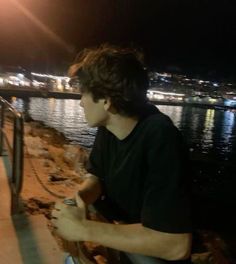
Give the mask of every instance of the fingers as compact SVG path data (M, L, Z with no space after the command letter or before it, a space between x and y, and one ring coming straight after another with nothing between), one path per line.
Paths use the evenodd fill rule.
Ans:
M55 230L55 233L58 229L58 227L54 225L51 225L51 226L54 232Z
M54 207L54 208L51 213L51 222L52 232L55 234L59 233L58 232L58 224L59 224L58 222L60 218L60 216L65 206L65 205L59 202L57 202Z
M59 214L61 211L61 210L55 207L52 211L51 214L51 218L53 219L57 219Z
M56 202L54 207L55 208L53 209L58 211L65 207L66 207L64 203L60 202Z
M80 209L85 209L85 207L86 207L84 202L80 196L78 192L75 194L76 204L77 202L77 207L82 208Z
M59 207L59 204L56 204L54 208L51 213L51 220L52 226L54 229L58 229L56 227L57 221L61 212L61 209L57 207Z
M67 215L69 213L68 210L71 209L71 206L60 202L57 202L54 207L54 208L51 213L51 219L56 219L61 218L59 217L65 214Z
M57 219L58 221L57 217L52 217L51 220L51 226L54 232L55 231L56 232L58 228L57 225Z

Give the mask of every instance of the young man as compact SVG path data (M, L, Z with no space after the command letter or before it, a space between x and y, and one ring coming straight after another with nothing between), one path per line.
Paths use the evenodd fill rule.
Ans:
M80 84L81 98L81 103L89 126L99 128L89 160L86 179L80 188L79 194L76 195L77 207L73 207L58 203L53 212L53 223L59 235L70 241L91 241L126 253L134 263L188 263L191 249L191 228L188 177L187 164L187 157L180 133L169 118L148 102L146 95L149 83L147 72L140 59L140 54L132 50L106 46L102 46L97 49L85 51L79 58L77 63L70 70L72 76L78 78ZM98 208L102 208L104 204L109 205L110 210L105 210L107 219L122 221L123 224L103 223L86 219L86 204L95 203L99 204Z

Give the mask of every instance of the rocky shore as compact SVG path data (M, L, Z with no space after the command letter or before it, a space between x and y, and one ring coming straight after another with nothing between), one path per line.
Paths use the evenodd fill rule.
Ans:
M51 216L51 211L56 201L61 201L66 197L73 197L78 188L78 185L83 181L83 177L85 173L84 165L88 157L88 151L78 145L70 145L64 136L60 133L51 128L45 126L39 122L31 121L24 124L24 180L21 194L21 198L23 206L22 210L28 214L43 214L48 220L48 228L52 231L50 222ZM83 247L87 255L98 263L106 263L106 250L101 246L90 243L85 243ZM60 247L64 250L66 244L57 237L55 237Z
M78 188L78 186L83 180L85 172L84 166L87 160L89 154L87 150L78 145L70 145L69 141L61 134L53 129L45 126L41 122L30 121L25 123L24 148L24 181L21 196L23 203L23 210L28 214L43 214L48 220L48 226L50 230L50 213L55 201L61 200L65 197L72 197ZM196 264L229 264L234 263L231 257L227 243L221 237L218 233L208 230L196 229L194 232L194 251L192 257L192 262ZM98 264L106 263L107 253L103 247L90 243L86 243L84 247L88 255ZM57 239L58 243L62 246L60 239Z

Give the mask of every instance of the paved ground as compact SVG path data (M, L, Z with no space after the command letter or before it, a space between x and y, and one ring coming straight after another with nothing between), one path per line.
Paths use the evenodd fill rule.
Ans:
M11 198L9 185L5 166L1 157L0 158L0 264L14 263L19 264L56 264L63 263L63 254L60 250L49 230L47 224L45 217L41 215L33 216L28 216L24 214L19 214L12 217L10 213L10 202Z

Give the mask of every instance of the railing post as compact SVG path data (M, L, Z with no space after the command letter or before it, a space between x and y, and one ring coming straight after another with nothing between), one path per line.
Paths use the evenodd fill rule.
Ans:
M1 101L1 112L0 127L0 156L2 156L3 152L3 135L4 119L4 105Z
M8 154L10 154L12 162L12 174L10 178L9 176L11 187L11 213L14 214L18 213L20 208L19 209L20 202L19 198L22 187L23 181L23 172L24 150L24 144L23 140L24 136L24 126L23 119L22 115L13 108L10 103L5 100L1 97L0 98L1 111L0 116L1 117L0 124L0 155L3 151L3 143L6 142L8 149ZM4 130L4 113L6 109L14 116L13 123L14 127L13 136L13 147L10 143Z
M22 187L23 177L23 161L24 153L23 144L24 146L23 137L23 120L22 116L19 116L14 118L14 128L13 149L13 161L12 182L13 186L12 203L12 212L13 214L18 212L19 206L19 195L21 191Z

